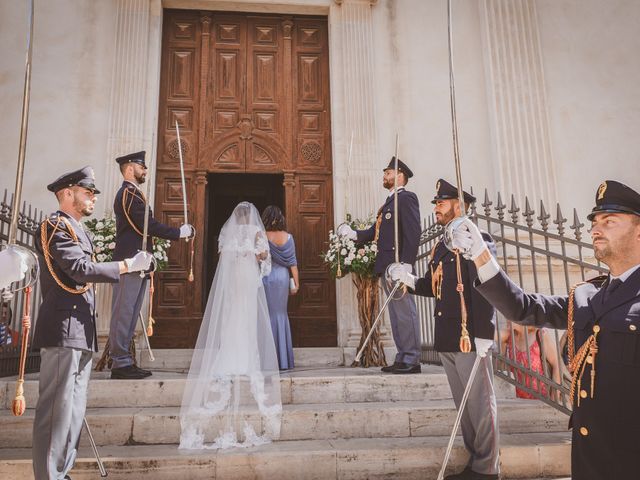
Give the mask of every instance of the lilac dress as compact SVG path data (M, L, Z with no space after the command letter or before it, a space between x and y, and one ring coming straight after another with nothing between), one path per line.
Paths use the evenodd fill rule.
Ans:
M290 369L294 367L293 349L287 308L289 293L289 282L290 274L289 267L296 266L295 243L290 233L287 240L281 247L269 241L272 264L271 273L263 279L269 312L272 330L274 337L280 370Z

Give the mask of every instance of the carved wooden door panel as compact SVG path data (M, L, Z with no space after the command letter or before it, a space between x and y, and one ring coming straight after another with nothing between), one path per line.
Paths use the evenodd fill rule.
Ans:
M289 300L294 346L331 346L336 344L335 284L319 259L325 238L332 224L332 174L330 132L327 18L240 14L166 10L164 20L156 196L157 215L171 223L181 223L181 203L175 122L180 121L191 219L199 232L205 232L208 216L207 191L217 186L206 182L208 173L284 173L285 210L290 231L295 236L301 277L301 291ZM157 325L154 346L175 348L192 346L197 335L208 288L204 279L207 259L196 253L194 267L195 283L187 283L189 252L182 241L170 251L170 268L158 275L154 308ZM196 237L196 252L203 252L203 234Z

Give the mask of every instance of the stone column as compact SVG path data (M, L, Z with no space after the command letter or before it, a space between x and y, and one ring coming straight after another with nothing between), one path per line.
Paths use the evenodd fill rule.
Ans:
M114 157L140 150L147 150L147 164L151 165L149 182L152 182L151 197L152 203L154 195L156 138L157 118L161 45L162 9L161 0L117 0L117 14L114 44L114 66L110 99L109 116L109 131L106 155L104 159L106 163L105 178L99 180L102 190L100 201L103 215L112 213L113 198L122 180ZM111 306L111 288L108 284L98 285L97 299L98 325L98 335L103 336L108 334Z
M334 185L335 225L344 222L346 212L354 218L365 218L376 212L378 207L382 162L379 155L375 108L374 64L372 11L376 4L377 0L335 0L336 6L331 8L330 22L335 40L331 42L334 58L332 72L333 109L339 114L334 115L332 134L334 141ZM338 281L337 294L339 345L347 347L357 347L362 332L357 315L357 305L355 291L349 277ZM388 329L383 328L385 340L389 340ZM351 158L349 151L352 136Z
M521 204L526 194L535 205L542 199L549 205L555 205L557 197L557 182L550 138L548 114L542 57L535 0L483 0L481 8L486 71L490 112L493 118L491 124L499 170L498 189L505 194L514 194Z

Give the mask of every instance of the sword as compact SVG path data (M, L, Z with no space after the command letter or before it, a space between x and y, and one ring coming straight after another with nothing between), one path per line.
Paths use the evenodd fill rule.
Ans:
M184 170L184 164L182 148L181 143L180 133L178 121L176 119L175 123L177 136L179 156L181 179L182 192L183 200L183 205L184 223L188 225L188 215L186 193L186 186ZM186 241L188 242L189 238L187 237Z
M94 453L98 467L101 477L107 477L108 474L104 466L98 451L97 446L93 437L85 416L83 419L84 426L86 430L90 444Z
M453 232L466 216L464 198L459 149L457 118L456 109L455 86L453 49L452 8L451 0L447 0L448 11L448 52L449 74L450 98L450 107L452 126L452 133L453 151L460 212L459 217L453 220L446 226L444 234L444 240L445 244L449 250L453 251L452 243L453 237Z
M348 210L347 202L348 198L348 193L349 189L345 185L344 208L344 216L345 220L339 227L344 224L349 224L351 220ZM351 134L347 165L346 179L349 179L351 161L352 155L353 139L354 135L352 130ZM342 278L342 273L340 259L340 248L338 248L337 255L337 261L338 261L336 273L336 278Z
M26 146L28 129L30 98L31 82L31 69L33 45L32 41L34 25L34 0L31 0L28 4L28 22L29 26L27 32L27 48L25 62L25 71L20 129L18 159L14 192L11 213L11 219L7 241L7 247L15 251L28 261L30 268L26 284L22 289L33 286L37 281L39 269L39 264L35 255L32 251L16 244L19 219L20 216L19 209L22 197L24 170L26 159Z
M184 224L188 224L188 215L186 191L186 186L184 168L184 161L178 120L175 121L177 137L179 158L180 164L181 180L183 203ZM190 269L188 277L189 282L194 282L193 267L194 247L195 239L191 246L190 257ZM188 236L185 241L189 243L190 239Z
M452 0L447 0L448 51L449 63L450 98L452 123L453 147L460 212L460 216L449 223L445 230L445 245L456 254L458 286L462 287L459 252L452 247L453 232L459 223L465 218L464 203L459 153L457 123L455 101L455 89L453 55L452 14ZM477 354L459 407L440 472L437 479L442 480L451 452L452 448L465 406L482 357ZM471 349L470 338L466 329L466 308L463 289L458 287L461 302L462 328L460 343L461 351L469 353Z
M463 396L458 411L450 437L441 469L436 480L443 480L444 473L447 465L461 420L462 415L468 399L472 385L474 381L480 362L481 358L480 356L476 356Z
M148 233L150 213L151 178L151 165L153 160L153 156L151 156L147 169L149 173L149 178L147 179L146 206L144 218L142 246L141 251L147 251L148 241L149 236ZM148 348L150 360L154 362L154 356L150 344L147 331L141 313L139 317L143 337ZM147 272L141 271L140 274L140 278L144 278ZM149 322L151 325L153 321L150 314ZM155 265L155 257L152 256L152 260ZM153 278L149 281L153 282ZM150 297L150 302L153 302ZM154 143L156 142L152 139Z
M395 154L395 163L394 210L394 236L395 258L395 263L399 263L399 238L398 215L398 187L397 183L398 179L398 156L399 134L396 133ZM358 363L362 355L386 308L398 289L405 286L400 281L396 281L392 289L387 296L373 324L358 353L355 358L354 363ZM384 276L388 278L388 266ZM386 281L385 277L382 281Z
M150 361L154 363L155 359L149 339L149 334L147 331L147 327L144 322L142 315L142 313L139 313L139 320L147 348L149 356ZM152 301L150 298L150 302Z
M32 286L37 282L39 269L37 258L34 253L26 248L16 245L19 215L19 206L21 202L26 151L30 98L32 50L33 46L32 42L34 23L34 0L30 0L29 4L28 17L29 26L27 34L27 49L25 63L25 72L21 118L18 158L15 187L11 212L11 220L7 242L7 249L11 248L18 254L26 258L30 265L29 274L26 285L21 288L25 290L19 368L15 397L12 403L12 413L17 416L22 416L26 408L26 400L24 396L23 386L31 323L30 307Z

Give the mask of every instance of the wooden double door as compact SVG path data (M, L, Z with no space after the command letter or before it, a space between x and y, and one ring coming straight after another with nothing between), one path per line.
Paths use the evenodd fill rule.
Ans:
M156 176L155 215L165 223L178 225L183 222L181 181L175 123L179 122L184 158L190 222L196 227L194 281L188 282L190 244L176 241L169 251L169 267L157 275L154 299L155 332L151 344L161 348L188 348L194 345L202 318L216 256L218 219L227 217L232 206L226 193L231 189L235 199L254 199L280 203L285 213L289 230L296 240L298 262L301 274L301 287L297 296L290 297L289 310L294 346L334 346L337 340L335 287L320 257L333 218L327 21L325 17L261 15L192 11L165 10L164 17Z

